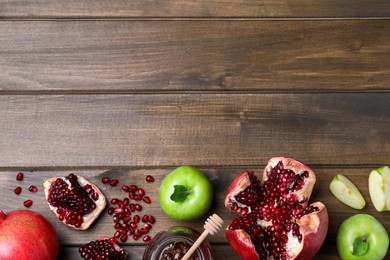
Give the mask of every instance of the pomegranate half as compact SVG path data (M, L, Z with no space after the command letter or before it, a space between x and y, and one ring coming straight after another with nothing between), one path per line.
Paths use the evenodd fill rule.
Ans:
M233 220L228 226L225 232L228 241L238 255L247 260L256 259L311 259L321 247L325 239L328 228L328 215L325 205L320 202L308 204L316 179L315 173L307 166L291 158L275 157L270 159L260 180L253 171L244 171L234 180L228 189L224 203L228 209L241 215Z
M15 210L5 214L0 210L0 259L5 260L53 260L57 259L58 249L58 240L57 235L52 225L45 217L38 213L28 210Z
M42 183L44 189L46 200L51 210L57 217L60 220L66 225L78 230L86 230L94 221L104 209L106 205L106 199L97 186L96 186L83 177L72 173L65 177L56 177L44 180Z

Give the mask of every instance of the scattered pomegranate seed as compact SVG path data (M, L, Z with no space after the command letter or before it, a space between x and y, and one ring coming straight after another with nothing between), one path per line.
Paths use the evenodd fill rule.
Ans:
M130 237L134 240L141 239L146 242L152 238L146 235L152 227L152 225L154 222L154 217L149 215L143 215L142 218L137 214L133 216L132 212L138 211L142 211L143 209L142 205L135 203L131 203L131 201L143 201L147 204L151 204L151 200L149 196L145 196L146 192L144 189L134 184L129 185L124 185L120 186L120 189L128 193L128 197L122 200L119 198L112 198L110 203L114 205L108 209L108 214L113 215L113 219L115 231L113 238L117 239L123 242L127 241ZM114 179L109 181L110 185L114 186L118 184L118 180ZM141 227L138 226L141 221L141 219L143 223ZM151 182L153 177L149 176L152 178L148 178Z
M151 202L150 198L148 196L144 196L146 197L143 197L143 201L148 204L152 203Z
M117 185L119 181L116 179L114 179L110 181L110 185L114 187L115 186Z
M149 175L147 176L146 177L146 181L149 182L154 182L154 177L150 175Z
M114 198L111 200L111 204L118 204L119 200L116 198Z
M25 200L27 201L23 201L25 202L23 203L25 207L31 207L33 202L32 200Z
M143 241L146 242L150 241L151 237L149 235L145 235L143 238Z
M102 183L106 184L111 181L110 180L110 179L106 177L103 177L102 179Z
M15 194L20 194L22 190L23 189L19 186L15 188L14 191Z
M130 185L129 188L132 192L133 190L133 192L138 190L138 187L135 185Z
M24 176L25 175L21 172L19 172L16 177L17 182L18 181L22 181Z
M144 196L145 194L145 193L144 189L140 188L138 189L138 193L140 196Z
M29 187L29 191L32 192L37 192L37 190L38 190L36 186L32 185Z

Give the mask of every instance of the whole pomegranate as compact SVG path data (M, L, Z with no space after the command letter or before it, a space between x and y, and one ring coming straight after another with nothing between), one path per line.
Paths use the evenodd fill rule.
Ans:
M270 159L260 180L252 171L244 171L234 180L228 189L225 199L225 207L241 215L233 220L228 226L225 232L228 241L235 251L245 260L258 259L310 259L316 254L324 241L328 228L328 215L325 205L320 202L308 204L316 178L314 172L307 166L291 158L275 157Z
M5 260L54 260L57 258L58 250L58 239L55 231L52 225L45 217L38 213L28 210L15 210L5 214L0 210L0 259Z

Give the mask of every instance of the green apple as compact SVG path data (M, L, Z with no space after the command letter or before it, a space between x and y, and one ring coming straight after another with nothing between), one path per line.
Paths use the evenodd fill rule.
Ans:
M339 254L343 260L383 260L387 253L389 245L389 237L387 232L383 225L378 220L372 216L367 214L357 214L350 217L343 222L340 226L337 235L337 247Z
M347 178L344 175L338 174L332 180L329 186L330 189L333 195L342 202L347 205L355 209L362 209L365 205L366 203L363 197L360 192L354 184Z
M188 166L180 166L168 174L163 180L159 189L159 200L161 208L167 215L176 220L190 220L197 219L205 215L209 209L211 205L213 197L213 191L212 186L208 178L196 168Z
M372 171L369 176L369 193L374 206L378 212L386 211L390 210L390 168L386 166L385 167L379 168Z

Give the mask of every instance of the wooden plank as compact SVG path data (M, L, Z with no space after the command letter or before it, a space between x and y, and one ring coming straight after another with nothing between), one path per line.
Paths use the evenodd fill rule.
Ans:
M286 0L266 0L262 1L240 0L220 1L216 0L208 1L204 0L200 1L178 0L147 1L137 0L132 1L118 0L113 3L101 0L91 1L86 0L78 1L74 0L66 1L61 1L57 0L51 1L47 0L27 1L23 2L0 0L0 18L26 18L89 17L122 17L202 17L206 18L213 17L268 17L272 18L279 17L385 17L390 15L390 6L388 1L384 0L362 1L364 0L344 0L340 1L334 0L324 0L316 1L298 0L293 2Z
M317 181L310 201L322 201L328 208L330 224L325 244L334 245L338 228L342 221L351 216L358 213L366 213L375 216L389 231L390 227L389 212L380 213L376 212L370 199L367 185L368 175L372 168L368 167L361 168L353 167L346 168L312 167L316 174ZM24 200L28 198L33 199L34 203L31 209L42 213L52 222L59 235L61 246L78 246L103 236L111 236L114 232L112 217L104 212L87 231L76 231L60 223L50 211L45 201L42 189L35 193L31 193L26 190L30 185L39 185L44 178L67 175L72 170L54 171L48 171L25 172L24 182L15 181L15 177L18 171L0 172L0 208L5 212L18 208L24 208L22 204ZM149 214L155 216L156 222L151 230L150 235L154 236L157 232L169 227L179 225L189 226L201 232L205 218L196 221L184 222L178 222L170 219L160 210L158 202L158 188L161 181L173 168L160 168L152 169L133 168L129 169L93 170L82 170L72 171L87 178L101 188L108 201L115 197L122 199L128 196L119 188L124 184L134 184L143 188L153 201L149 205L142 203L143 209L139 214ZM225 220L225 228L237 215L230 212L224 207L223 202L227 189L232 181L245 168L199 168L210 178L214 191L214 198L210 214L217 213ZM366 207L362 210L354 210L338 201L330 192L328 186L332 178L338 173L342 173L355 183L366 200ZM213 244L220 245L227 243L224 233L220 232L214 236L209 237L209 241ZM102 176L119 179L119 185L115 188L101 183ZM123 245L132 246L143 246L145 242L129 240ZM146 183L145 176L149 174L155 176L155 183ZM13 190L18 185L25 189L19 196L14 194ZM252 167L257 174L262 174L263 167ZM325 254L330 253L325 250Z
M149 94L141 95L0 95L0 146L3 152L0 158L0 167L92 167L133 166L167 166L184 164L221 166L262 165L272 156L282 155L294 157L309 164L344 165L379 165L388 163L390 148L389 142L390 110L388 103L390 93L330 94L182 94L160 95Z
M34 21L27 22L15 21L0 21L0 92L21 91L98 91L102 92L113 91L121 92L138 91L185 90L224 91L230 90L279 91L389 91L390 87L390 19L382 20L335 20L301 21L288 20L272 21L95 21L76 20Z
M215 260L238 260L240 259L229 245L220 245L212 244L211 246L213 254ZM331 245L325 244L320 250L315 257L314 260L339 260L340 258L337 252L336 245ZM78 259L79 255L77 247L67 247L65 248L61 248L59 260L74 259ZM125 246L123 247L129 254L129 259L142 259L142 257L145 247L137 246Z

